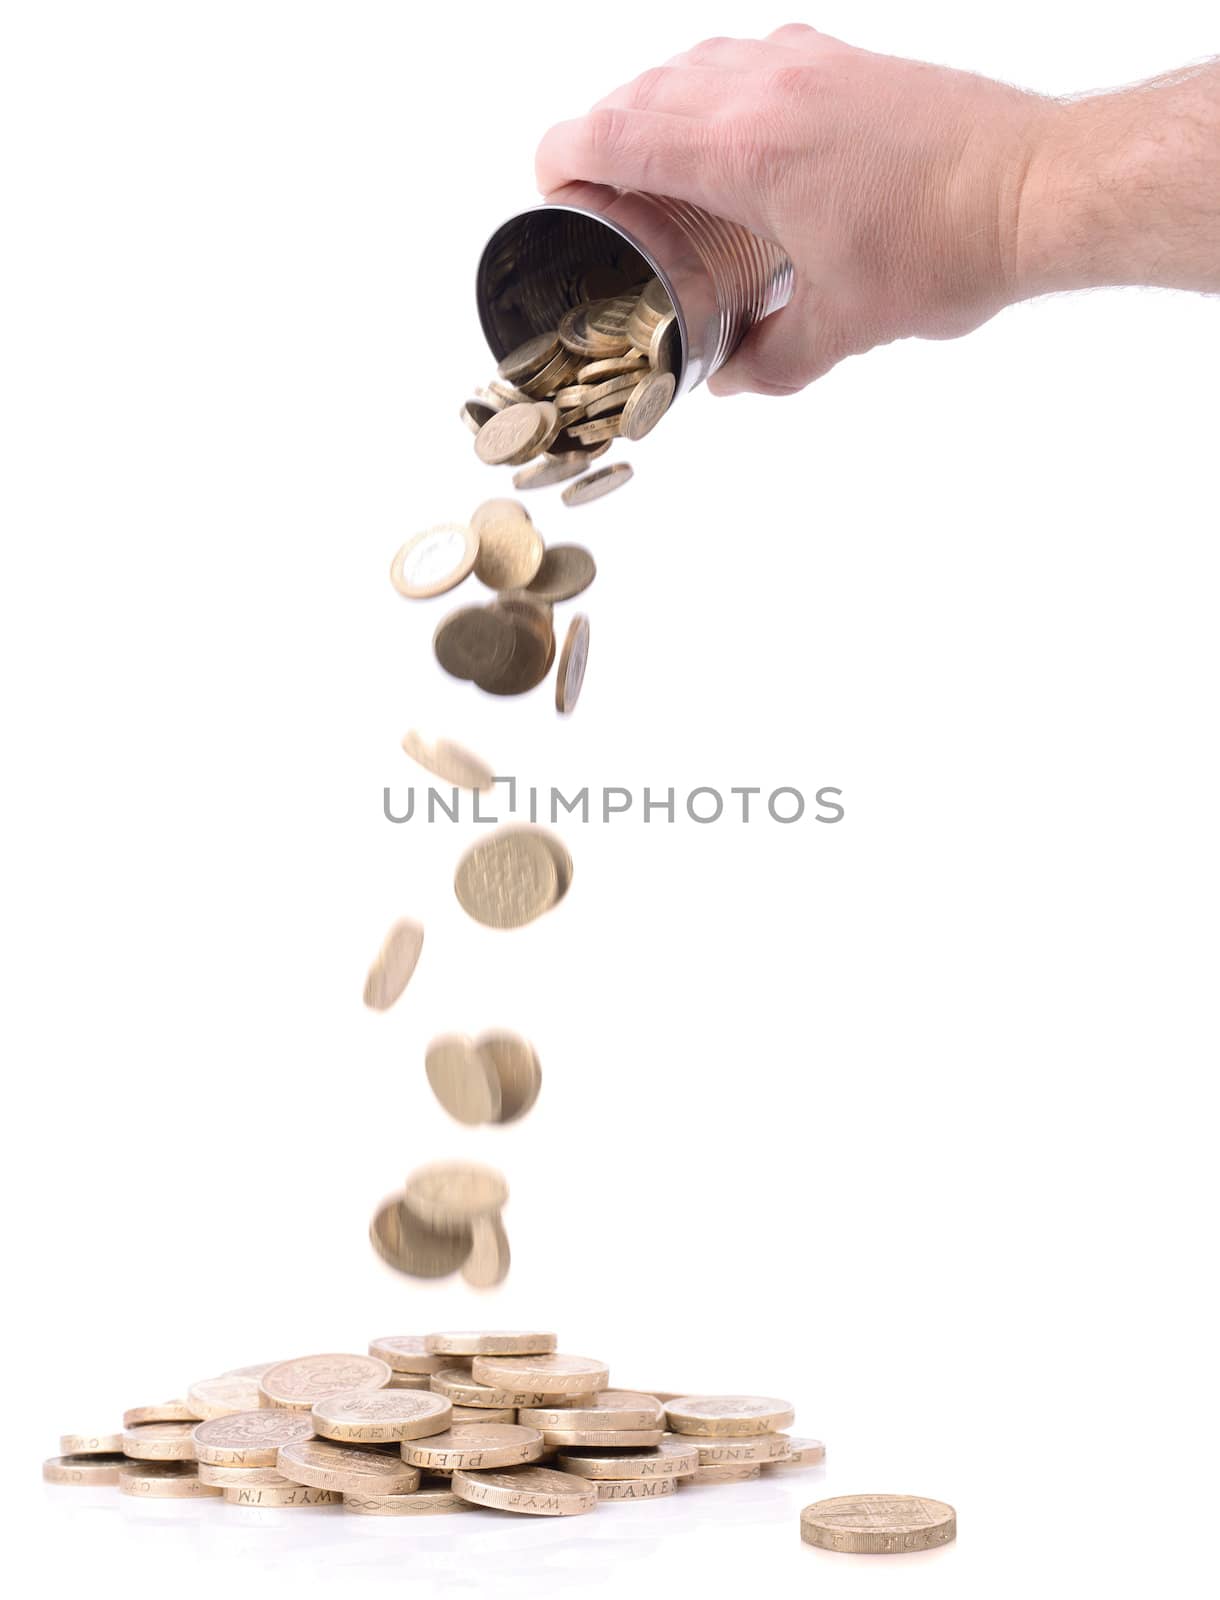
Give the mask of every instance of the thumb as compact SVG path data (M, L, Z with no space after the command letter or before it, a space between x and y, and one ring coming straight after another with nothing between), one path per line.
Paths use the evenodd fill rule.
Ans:
M727 363L708 382L709 390L718 397L747 392L778 396L794 395L830 370L847 352L821 298L808 284L799 284L789 305L758 322L747 334Z

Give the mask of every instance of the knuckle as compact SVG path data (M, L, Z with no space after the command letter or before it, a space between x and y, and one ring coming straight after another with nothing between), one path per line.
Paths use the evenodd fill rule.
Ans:
M802 99L808 97L812 84L812 74L806 66L785 63L769 69L765 76L763 87L766 93L782 99Z
M714 36L701 41L688 53L687 58L692 64L699 65L715 60L731 48L734 42L726 36Z
M768 36L768 41L781 42L791 42L806 41L817 37L817 30L810 25L802 22L793 22L781 26L771 32Z
M638 109L647 109L659 98L662 92L672 81L673 69L666 66L658 66L648 70L635 79L631 86L630 93L631 104Z
M626 142L628 119L621 107L603 106L590 111L585 124L585 138L590 153L598 157L612 159L622 151Z

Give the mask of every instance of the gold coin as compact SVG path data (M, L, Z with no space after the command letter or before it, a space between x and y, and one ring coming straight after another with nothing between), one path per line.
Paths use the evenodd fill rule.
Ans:
M392 1371L390 1380L387 1387L423 1391L431 1389L428 1375Z
M518 1409L532 1407L563 1408L571 1400L573 1404L592 1404L594 1393L570 1396L532 1389L503 1388L477 1383L466 1369L446 1368L431 1377L432 1390L451 1400L455 1405L485 1410Z
M599 1501L653 1500L671 1495L676 1491L679 1480L673 1476L649 1479L617 1481L613 1480L593 1480Z
M427 1226L444 1230L453 1228L466 1230L474 1219L499 1212L508 1200L508 1187L502 1175L494 1169L470 1163L440 1162L417 1169L407 1180L403 1198L409 1210Z
M641 374L634 371L610 377L590 386L590 391L585 406L598 405L606 401L630 394L642 380Z
M280 1446L313 1436L313 1424L309 1415L293 1411L265 1408L221 1417L196 1424L193 1433L195 1457L202 1464L239 1468L273 1468Z
M151 1499L179 1499L220 1498L223 1490L201 1482L194 1463L170 1461L137 1462L119 1468L118 1485L120 1493L138 1498Z
M791 1454L791 1443L787 1435L779 1432L749 1436L701 1438L694 1439L700 1466L720 1464L727 1465L738 1465L758 1463L771 1463L784 1460Z
M559 335L564 347L579 359L574 364L574 372L589 361L627 354L631 348L630 340L625 331L627 317L623 314L621 327L611 331L607 319L602 317L602 327L594 327L592 319L594 307L578 306L566 313L560 324Z
M278 1363L270 1368L260 1381L260 1393L264 1404L289 1410L309 1411L317 1401L331 1395L357 1389L381 1389L389 1382L390 1370L386 1363L369 1355L328 1353L301 1357Z
M448 591L464 580L475 566L479 545L478 535L471 528L456 524L446 524L429 529L407 541L394 556L390 571L392 583L399 594L409 598L429 598Z
M509 518L531 522L530 514L522 503L510 497L494 497L480 503L471 516L470 525L479 534L489 524Z
M522 927L553 907L558 897L558 874L554 855L542 831L517 825L502 828L470 848L460 860L455 875L455 892L460 903L471 917L486 926L501 929Z
M597 1429L630 1430L664 1427L664 1413L661 1403L648 1394L627 1391L605 1390L597 1395L591 1407L525 1408L518 1420L527 1425L544 1429Z
M412 1464L432 1471L450 1472L461 1468L478 1470L519 1465L537 1460L544 1452L543 1437L538 1429L510 1424L463 1423L447 1432L403 1446L403 1458Z
M662 320L653 330L648 343L649 362L654 372L672 374L676 379L681 363L681 332L676 316L670 315Z
M472 1287L484 1289L497 1286L507 1277L511 1262L510 1246L500 1218L496 1216L476 1219L471 1226L472 1249L461 1269L461 1276Z
M259 1402L258 1380L254 1377L230 1374L200 1381L188 1387L187 1402L200 1418L204 1420L257 1409Z
M93 1434L70 1433L60 1436L60 1450L62 1455L69 1456L122 1453L122 1432L117 1432Z
M529 398L524 391L511 384L498 379L488 384L487 393L492 399L501 401L501 406L526 403Z
M439 625L433 637L433 649L439 663L446 672L459 679L472 680L496 675L508 667L516 647L516 630L506 618L486 606L462 608L446 617Z
M651 432L669 407L674 395L676 384L672 372L653 372L638 385L630 396L622 412L621 435L631 441L638 441Z
M425 932L419 924L409 919L400 919L390 929L375 960L369 970L363 994L364 1004L373 1010L384 1011L394 1004L404 991L418 963Z
M222 1489L248 1487L286 1487L290 1482L273 1466L228 1466L200 1463L198 1467L199 1482Z
M411 1440L442 1432L450 1426L452 1410L450 1402L434 1392L418 1392L386 1388L330 1395L318 1401L311 1412L315 1433L327 1439L366 1444Z
M794 1421L794 1408L784 1400L755 1396L730 1395L726 1396L684 1396L665 1405L670 1429L677 1434L700 1436L749 1436L781 1430Z
M294 1483L341 1493L411 1493L419 1486L419 1471L402 1460L399 1455L321 1439L311 1439L281 1447L277 1461L278 1469Z
M542 1431L547 1447L560 1450L577 1449L630 1449L643 1450L659 1446L664 1437L664 1429L659 1426L651 1429L577 1429L549 1428Z
M517 515L485 520L480 529L480 546L474 574L488 587L497 590L524 588L533 579L543 560L544 544L532 521Z
M119 1482L120 1468L129 1464L127 1456L120 1452L75 1453L68 1452L60 1456L49 1458L43 1463L42 1476L47 1483L69 1486L112 1486Z
M586 322L591 333L608 337L621 336L638 304L638 295L623 295L612 297L590 304L587 308Z
M759 1478L761 1474L761 1466L757 1463L738 1464L728 1463L716 1463L699 1466L693 1475L694 1482L742 1482Z
M570 1474L540 1467L527 1466L501 1471L454 1471L452 1487L454 1494L474 1504L525 1514L558 1516L576 1514L594 1509L597 1503L596 1491L592 1486Z
M494 772L483 761L458 745L443 739L429 741L416 731L411 729L402 740L402 747L406 754L430 772L457 787L474 791L488 791L494 786Z
M472 1241L469 1229L439 1231L426 1226L404 1204L401 1195L394 1195L381 1204L370 1225L370 1239L375 1250L390 1267L409 1276L431 1279L447 1276L457 1271L470 1252Z
M454 1405L452 1410L453 1424L472 1423L488 1424L493 1423L514 1424L518 1419L516 1410L510 1407L494 1408L459 1405Z
M438 1103L456 1120L468 1126L477 1126L498 1120L501 1106L500 1081L493 1062L468 1037L460 1035L443 1035L432 1040L427 1049L425 1059L426 1076Z
M577 356L563 347L549 364L521 386L528 398L536 401L552 394L557 390L570 383L580 362Z
M161 1404L131 1408L124 1412L123 1417L124 1428L155 1422L192 1421L202 1420L185 1400L172 1400Z
M820 1440L783 1435L788 1440L789 1448L788 1454L783 1458L765 1463L769 1472L783 1473L792 1470L797 1470L823 1463L825 1459L825 1446Z
M472 433L476 434L484 423L500 409L501 405L479 397L472 397L463 403L459 411L459 418Z
M659 277L654 276L647 283L640 294L639 305L657 318L670 314L673 308L671 296Z
M622 431L621 414L612 416L602 417L593 421L573 424L566 430L581 443L591 445L611 440L619 436Z
M563 1469L586 1478L623 1480L671 1476L692 1476L698 1465L696 1450L664 1436L657 1446L635 1450L598 1451L584 1449L560 1450L558 1460Z
M472 1363L472 1377L476 1383L520 1390L533 1389L553 1393L578 1393L597 1392L609 1387L609 1369L601 1362L586 1357L555 1353L533 1355L505 1356L476 1355Z
M342 1497L345 1510L366 1515L389 1516L410 1516L467 1512L473 1509L472 1505L454 1494L450 1488L431 1485L423 1485L413 1493L397 1495L366 1495L346 1494Z
M521 404L508 406L493 416L480 430L474 441L476 453L484 463L492 465L510 464L516 458L528 459L549 430L552 420L550 414L531 401Z
M193 1421L141 1423L123 1431L123 1450L126 1455L140 1461L194 1461Z
M498 1123L506 1124L518 1119L531 1109L540 1091L541 1069L536 1052L526 1040L507 1031L493 1030L481 1034L475 1042L481 1056L489 1064L497 1079L499 1090ZM550 840L560 853L553 852L560 881L558 898L565 892L571 877L571 860L557 840ZM484 1351L468 1353L523 1353L516 1351ZM548 1349L554 1350L554 1340Z
M504 595L489 608L490 612L504 619L512 630L514 643L512 655L506 664L491 672L476 674L474 682L486 692L506 696L522 694L537 686L547 674L554 654L554 636L549 616L543 609L545 603L532 600L520 591Z
M956 1535L955 1510L948 1504L921 1497L875 1494L834 1497L805 1507L800 1514L801 1540L828 1550L855 1553L903 1553L939 1547L953 1540Z
M342 1504L342 1495L338 1492L313 1488L288 1482L281 1486L254 1486L227 1488L223 1492L225 1501L230 1504L247 1507L264 1508L315 1507Z
M623 411L625 403L625 395L619 391L605 398L589 402L585 409L582 424L591 423L605 417L616 416Z
M540 567L527 589L528 594L552 604L571 599L588 588L596 576L596 567L592 555L582 547L575 545L557 545L546 550Z
M596 385L579 383L558 390L553 397L553 403L561 410L565 412L581 409L594 397Z
M552 360L561 347L556 333L548 333L530 339L520 345L501 360L497 368L498 376L507 382L519 383L535 375Z
M517 470L513 477L513 487L523 491L552 485L576 476L585 470L588 458L584 452L569 451L557 454L547 454Z
M441 1369L446 1363L441 1356L430 1351L424 1336L419 1335L383 1336L369 1342L369 1354L386 1362L394 1372L427 1376Z
M561 653L556 682L556 709L562 714L570 714L579 699L586 671L590 638L590 625L587 616L579 615L573 618Z
M616 463L608 467L600 469L581 478L564 490L561 497L566 505L576 506L585 504L602 497L627 483L633 477L633 467L628 463Z
M595 360L580 368L576 374L578 386L588 386L612 377L634 374L640 375L648 370L648 359L640 352L632 350L623 355Z

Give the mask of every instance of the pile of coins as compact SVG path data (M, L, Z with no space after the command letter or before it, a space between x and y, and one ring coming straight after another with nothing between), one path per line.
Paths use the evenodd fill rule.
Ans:
M430 598L449 591L472 574L499 596L489 604L466 606L446 616L434 633L433 646L437 659L447 673L497 696L517 696L537 687L548 675L556 655L553 607L585 591L597 574L590 552L575 544L546 547L525 506L513 499L492 499L477 507L469 524L445 524L416 535L399 549L391 566L391 582L408 599ZM556 706L561 713L571 712L579 696L588 652L589 621L578 614L569 625L557 675Z
M823 1446L779 1432L793 1420L792 1407L782 1400L745 1396L667 1396L610 1389L608 1366L597 1359L558 1353L555 1334L538 1332L449 1332L373 1339L366 1354L324 1354L240 1369L192 1386L184 1400L128 1411L121 1433L63 1436L61 1456L44 1463L43 1476L52 1483L108 1483L137 1498L219 1498L241 1507L337 1507L362 1515L411 1516L491 1508L528 1515L561 1516L593 1511L602 1503L667 1498L682 1484L734 1482L823 1460Z
M507 1276L512 1256L500 1213L508 1198L508 1186L502 1175L491 1167L449 1162L421 1167L408 1178L403 1189L382 1202L370 1225L370 1239L379 1256L397 1271L419 1278L442 1278L457 1272L474 1288L496 1287Z
M627 294L581 303L568 311L555 329L527 341L500 361L496 379L461 406L461 420L473 431L476 455L486 464L515 466L514 486L522 491L575 478L619 436L636 442L652 431L673 400L681 351L680 329L669 295L656 277ZM562 496L570 506L596 498L626 481L631 472L612 469L574 483Z

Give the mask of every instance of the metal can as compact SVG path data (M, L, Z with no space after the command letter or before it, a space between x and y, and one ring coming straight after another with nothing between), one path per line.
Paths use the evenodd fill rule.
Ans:
M631 190L582 183L565 186L542 203L510 218L497 229L484 248L477 272L477 306L484 333L497 360L530 338L554 330L565 312L579 303L628 291L654 275L662 281L674 307L680 338L676 395L695 387L723 366L750 327L788 303L795 283L792 262L776 244L684 202Z

